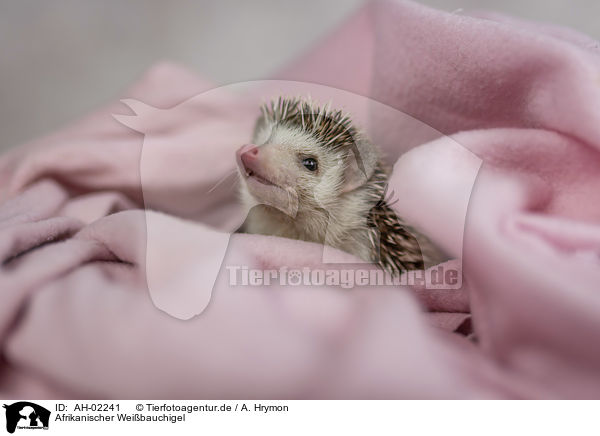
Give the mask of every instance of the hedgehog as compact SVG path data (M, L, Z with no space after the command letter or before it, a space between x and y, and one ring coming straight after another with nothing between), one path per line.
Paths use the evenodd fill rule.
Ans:
M261 113L256 122L251 142L238 149L236 153L237 167L242 181L240 192L242 201L247 210L247 217L238 232L277 236L320 243L348 252L368 262L376 263L379 267L393 275L398 275L405 271L422 269L443 259L441 252L425 237L403 221L391 207L395 201L387 192L389 168L385 165L380 151L352 121L350 116L341 110L331 109L331 104L321 106L309 98L293 97L280 97L261 106Z

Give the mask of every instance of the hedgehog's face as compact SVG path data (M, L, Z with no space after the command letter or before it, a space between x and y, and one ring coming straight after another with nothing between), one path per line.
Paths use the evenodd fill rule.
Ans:
M336 200L343 191L344 171L347 164L346 151L326 149L309 134L289 127L276 126L258 129L253 139L254 143L245 145L238 150L237 155L238 167L243 180L244 194L249 195L255 204L266 204L276 208L293 217L299 212L308 212L318 209L326 209L328 205L334 204Z

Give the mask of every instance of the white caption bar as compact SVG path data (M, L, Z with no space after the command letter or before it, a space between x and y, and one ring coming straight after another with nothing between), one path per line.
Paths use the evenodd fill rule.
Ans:
M596 419L600 404L596 401L270 401L173 401L155 400L133 401L72 401L18 400L3 400L5 406L1 425L8 431L20 436L33 435L53 435L160 434L195 435L199 434L222 435L240 434L247 435L315 434L433 435L528 435L534 434L555 435L575 434L579 436L600 434L600 425Z

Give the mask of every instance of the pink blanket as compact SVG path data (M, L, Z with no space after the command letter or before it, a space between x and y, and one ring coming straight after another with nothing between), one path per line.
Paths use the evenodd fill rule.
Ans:
M0 397L43 398L600 398L600 163L600 54L598 43L566 29L514 20L503 16L448 14L402 0L370 3L309 52L270 80L218 88L177 66L163 63L153 68L116 103L56 133L5 154L0 159L0 289L4 296L0 312ZM243 219L233 184L234 150L249 139L259 100L280 94L305 94L346 107L384 150L394 169L390 182L397 212L422 229L453 257L443 268L463 270L461 289L428 289L424 286L297 286L277 283L245 286L231 282L235 266L261 270L297 269L320 270L367 269L349 255L334 253L336 264L323 257L323 246L262 235L229 234Z

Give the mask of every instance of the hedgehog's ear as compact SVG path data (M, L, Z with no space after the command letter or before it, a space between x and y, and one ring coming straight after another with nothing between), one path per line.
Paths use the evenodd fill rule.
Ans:
M344 173L344 182L342 188L342 192L349 192L365 184L370 178L375 170L378 160L378 156L375 147L367 140L361 138L355 141L353 145L350 149L346 158Z

